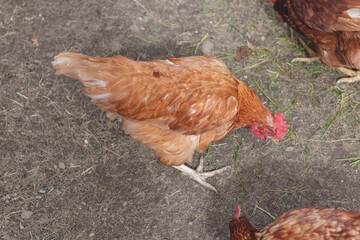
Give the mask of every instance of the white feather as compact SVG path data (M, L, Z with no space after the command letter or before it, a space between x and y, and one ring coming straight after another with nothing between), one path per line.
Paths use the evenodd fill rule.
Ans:
M94 100L98 100L104 102L108 100L108 97L112 94L108 93L104 93L106 94L94 95L90 95L88 94L86 95L90 97Z
M95 85L101 87L106 87L107 83L103 81L95 79L88 79L90 78L81 77L81 80L85 82L84 83L86 86L91 85Z
M353 8L348 10L347 11L348 15L352 18L360 18L360 9L358 8Z
M173 65L176 65L174 63L167 59L163 61L167 62L166 63Z
M56 59L52 62L52 63L53 66L60 65L58 64L63 65L67 65L71 60L71 58L67 57L60 57Z

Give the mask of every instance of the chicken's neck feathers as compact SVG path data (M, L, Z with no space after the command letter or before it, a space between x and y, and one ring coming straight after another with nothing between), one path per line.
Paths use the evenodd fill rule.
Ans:
M272 128L273 115L271 113L263 104L260 99L253 90L248 87L245 83L239 81L238 88L238 96L239 108L234 125L235 128L244 127L251 127L256 124L262 125L267 127Z

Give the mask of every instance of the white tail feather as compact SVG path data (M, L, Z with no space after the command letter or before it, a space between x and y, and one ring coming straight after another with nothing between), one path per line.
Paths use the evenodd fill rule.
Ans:
M84 85L84 86L88 87L86 86L93 86L106 87L107 85L107 83L101 80L95 79L91 79L84 77L80 75L80 77L79 75L81 81Z
M92 98L92 100L103 102L107 102L111 95L106 88L107 84L105 80L96 79L97 73L92 62L90 57L81 54L66 52L64 52L55 57L55 59L52 63L57 70L56 74L63 74L70 77L74 78L79 79L86 88L85 91L86 95Z
M55 68L57 65L65 65L65 66L69 64L71 62L71 58L67 57L58 57L60 58L56 58L52 63L52 64Z
M85 94L89 97L93 99L92 100L100 101L103 102L107 102L109 98L112 95L109 93L104 93L106 94L95 95Z

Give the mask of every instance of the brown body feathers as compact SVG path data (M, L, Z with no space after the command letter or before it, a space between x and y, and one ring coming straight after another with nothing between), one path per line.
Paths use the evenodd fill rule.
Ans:
M346 211L333 208L317 207L313 208L305 208L292 210L285 213L272 223L260 230L256 230L245 217L236 218L230 222L231 240L306 240L360 240L360 214L356 212Z
M76 53L64 52L55 57L53 64L56 69L56 74L62 74L80 80L85 87L84 92L97 105L103 110L109 112L111 116L122 118L124 130L134 139L143 143L154 150L162 163L171 166L178 166L191 161L194 150L202 151L209 146L211 142L223 140L224 136L239 127L256 127L256 132L260 135L281 140L287 129L282 117L275 118L263 104L255 93L242 82L236 79L230 72L222 61L210 56L201 56L150 61L148 62L134 61L121 56L116 56L108 58L92 57Z
M292 27L304 35L314 43L317 53L321 60L326 66L335 68L344 67L360 69L360 0L269 0L275 3L274 8L282 18L286 22Z

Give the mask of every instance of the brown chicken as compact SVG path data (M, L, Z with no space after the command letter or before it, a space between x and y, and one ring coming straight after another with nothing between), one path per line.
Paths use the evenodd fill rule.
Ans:
M56 69L56 74L62 74L80 80L85 87L84 92L97 105L104 111L108 111L110 117L117 117L121 119L124 131L132 136L134 140L139 141L155 151L157 156L163 164L174 167L193 178L200 183L215 191L217 190L205 181L208 177L225 170L225 168L210 172L202 172L202 158L196 171L183 164L191 162L194 150L203 151L213 142L222 140L227 134L240 127L250 127L257 137L279 141L283 138L289 127L284 120L284 116L280 114L273 116L251 89L233 76L222 61L210 56L199 56L180 58L172 58L147 62L131 60L121 56L116 56L108 58L92 57L76 53L64 52L55 57L53 64Z
M236 218L229 223L231 236L230 237L231 240L360 240L360 214L356 212L340 210L333 208L318 207L297 209L289 211L281 215L277 220L260 230L255 229L250 223L246 217L240 217L241 209L239 205L236 209Z
M316 50L316 54L301 40L300 42L312 57L307 59L303 58L297 58L292 61L308 61L319 60L328 67L336 68L350 77L338 79L338 83L343 82L353 82L360 81L360 0L270 0L274 5L275 11L280 15L281 19L289 24L293 28L305 36L314 43Z

